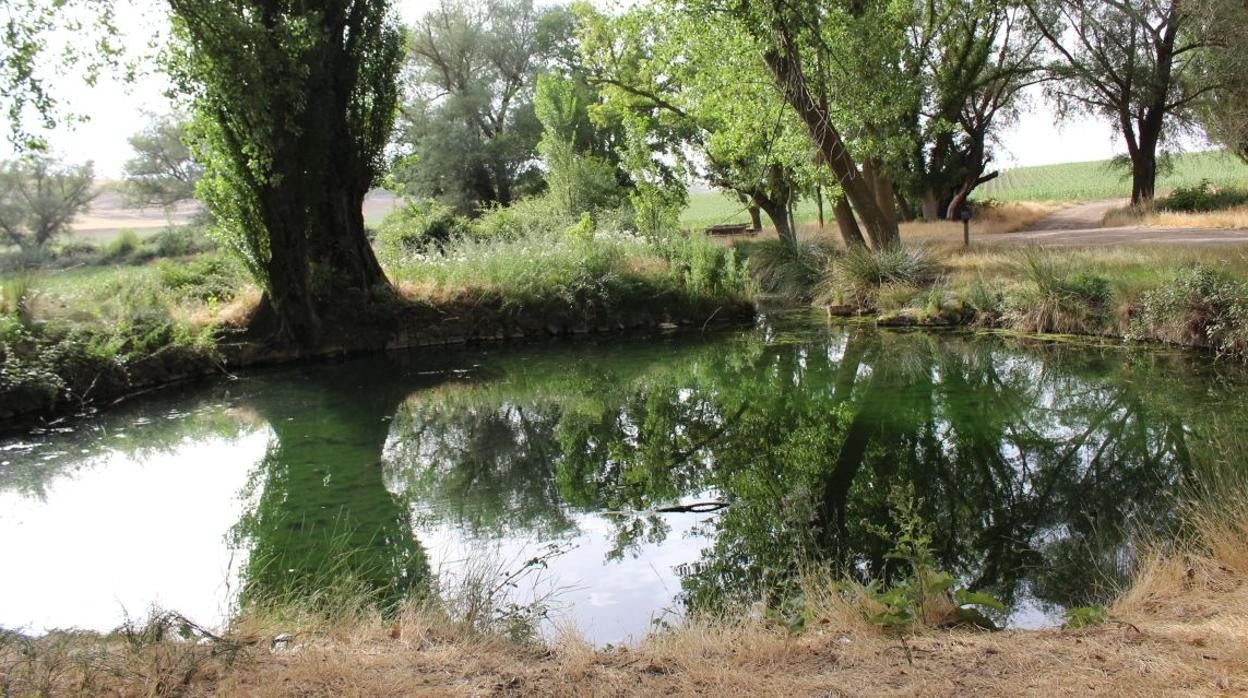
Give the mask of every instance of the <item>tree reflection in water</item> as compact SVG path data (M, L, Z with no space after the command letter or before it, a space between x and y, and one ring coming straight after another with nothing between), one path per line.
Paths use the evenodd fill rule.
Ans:
M552 542L582 536L590 518L606 518L611 539L600 574L608 577L617 558L646 554L696 517L700 556L678 570L686 605L703 609L785 595L804 566L817 563L860 578L887 578L900 570L886 555L892 545L873 531L891 526L889 491L906 485L922 499L921 514L932 527L936 559L963 584L1009 602L1032 599L1060 607L1094 600L1131 559L1124 531L1138 526L1162 532L1173 524L1174 499L1209 468L1240 468L1247 423L1246 371L1183 352L1034 342L967 333L886 332L863 326L823 326L804 317L769 321L750 331L642 342L604 342L467 354L415 354L402 361L374 359L260 374L182 395L173 391L61 430L8 443L0 491L45 498L55 479L120 458L142 461L153 453L214 447L266 429L271 441L243 493L245 512L231 534L242 564L243 601L282 595L321 596L345 586L375 594L387 606L427 588L431 570L417 531L460 538L470 552L483 541ZM665 504L721 498L731 505L715 515L659 513Z
M872 531L891 524L887 496L894 485L909 484L922 500L922 515L933 526L937 559L971 586L1010 602L1027 589L1043 602L1065 605L1087 602L1120 572L1126 558L1122 533L1128 525L1168 526L1175 490L1193 475L1193 435L1243 421L1215 406L1234 397L1195 392L1185 360L1059 345L1025 346L999 338L956 334L892 333L852 327L786 332L765 328L735 339L695 344L674 351L599 357L573 365L559 360L499 360L500 379L418 392L401 404L386 461L391 487L481 537L526 531L549 539L573 531L578 512L617 512L613 557L633 552L641 542L662 541L669 530L656 507L709 493L732 503L703 526L711 541L699 560L681 569L684 600L701 609L789 590L804 564L830 564L860 578L888 578L899 570L885 555L892 545Z

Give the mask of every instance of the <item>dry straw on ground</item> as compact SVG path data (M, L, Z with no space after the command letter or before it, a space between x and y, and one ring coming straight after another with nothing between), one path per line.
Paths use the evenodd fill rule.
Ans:
M1159 210L1143 211L1129 207L1112 210L1105 217L1101 223L1106 227L1137 226L1159 228L1228 229L1248 229L1248 205L1235 208L1208 212L1179 212Z

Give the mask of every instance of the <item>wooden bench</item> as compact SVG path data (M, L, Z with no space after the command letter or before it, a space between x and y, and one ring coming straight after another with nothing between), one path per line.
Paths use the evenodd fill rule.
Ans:
M757 234L758 230L752 230L748 224L742 223L732 223L730 224L721 224L712 226L705 229L706 234L714 236L727 236L732 235Z

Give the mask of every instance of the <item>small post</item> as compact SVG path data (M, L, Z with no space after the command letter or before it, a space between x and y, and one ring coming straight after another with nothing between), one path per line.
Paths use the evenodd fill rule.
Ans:
M970 240L969 226L972 216L972 212L969 205L964 205L959 212L959 216L963 223L964 231L964 246L969 248Z

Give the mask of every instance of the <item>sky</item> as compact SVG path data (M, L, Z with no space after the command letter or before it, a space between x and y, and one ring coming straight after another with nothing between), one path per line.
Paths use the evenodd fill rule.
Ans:
M124 164L133 154L126 139L148 122L148 115L169 113L171 106L164 94L168 82L154 70L129 85L110 75L103 76L95 86L87 87L77 75L56 76L54 83L63 103L70 111L88 117L84 122L63 126L46 136L54 153L68 162L93 161L98 178L118 178ZM1125 146L1107 119L1082 116L1060 122L1036 87L1027 101L1032 107L1014 124L1002 133L993 166L999 168L1106 159L1125 152ZM133 10L120 17L119 24L126 36L126 44L142 47L164 21L158 14ZM412 22L434 4L436 0L400 0L396 3L402 20ZM1200 139L1189 139L1178 147L1185 150L1203 149L1209 146ZM0 149L0 158L9 156L5 143Z

